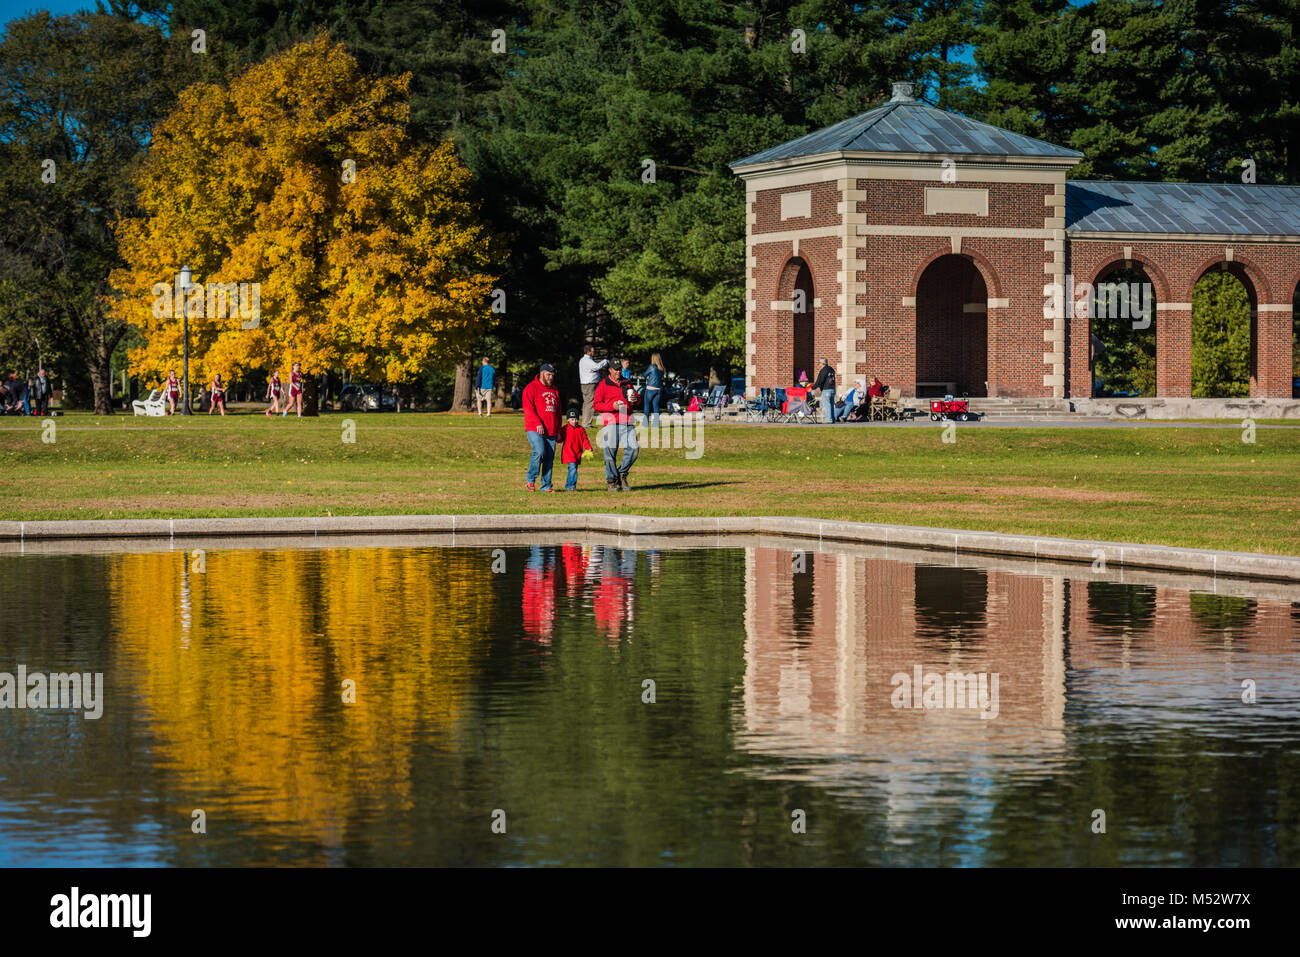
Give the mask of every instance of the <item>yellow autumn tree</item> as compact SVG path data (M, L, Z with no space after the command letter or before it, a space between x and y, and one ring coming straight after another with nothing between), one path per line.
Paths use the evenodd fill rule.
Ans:
M251 368L287 370L297 360L308 377L342 365L356 375L406 382L429 363L454 359L486 329L501 250L469 196L470 175L449 143L427 147L408 135L409 77L368 77L345 48L323 33L249 69L225 85L199 83L182 92L176 108L158 127L137 177L142 215L117 223L123 266L112 274L116 313L141 331L146 345L131 352L133 370L150 378L180 364L182 345L181 307L188 306L192 383L203 383L218 371L228 380ZM176 276L184 264L192 271L191 290L177 291Z

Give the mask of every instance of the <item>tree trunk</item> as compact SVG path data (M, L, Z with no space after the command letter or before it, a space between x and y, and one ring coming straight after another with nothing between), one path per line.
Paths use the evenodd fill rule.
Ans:
M318 384L319 376L310 374L303 374L302 413L304 417L314 417L319 415L318 396Z
M93 394L95 414L101 416L113 414L112 395L111 348L106 348L106 343L101 340L91 344L91 352L88 370L91 379Z
M493 411L501 410L508 407L509 395L506 385L506 376L503 370L497 375L494 397Z
M472 383L472 357L467 355L462 362L457 365L453 396L449 412L469 412L473 410Z

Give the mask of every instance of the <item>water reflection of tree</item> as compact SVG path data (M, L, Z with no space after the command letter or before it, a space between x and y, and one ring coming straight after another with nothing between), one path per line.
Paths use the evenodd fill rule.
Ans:
M289 834L334 843L345 821L369 806L410 807L413 740L425 735L451 733L465 706L473 645L491 631L492 614L487 567L450 550L344 549L207 552L204 573L188 575L193 612L187 647L182 644L181 598L186 556L175 551L111 556L108 569L116 632L114 674L130 682L154 738L155 762L172 780L168 793L188 806L209 808L229 801L234 815L245 800L256 816ZM356 704L343 703L344 680L356 682Z
M1086 581L1088 622L1102 635L1122 635L1149 630L1154 622L1156 609L1156 593L1153 587L1102 581Z
M1256 603L1248 598L1194 592L1190 596L1190 609L1193 619L1207 631L1214 633L1228 633L1241 631L1248 627L1255 613Z

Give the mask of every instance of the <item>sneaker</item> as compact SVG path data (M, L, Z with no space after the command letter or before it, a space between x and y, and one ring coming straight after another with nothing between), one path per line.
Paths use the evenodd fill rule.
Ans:
M482 418L483 416L482 412L479 412L477 413L478 417Z
M526 482L524 487L527 491L532 492L536 492L536 487L534 482Z
M612 492L620 492L622 489L621 484L616 482L607 482L607 491Z
M541 490L543 492L548 493L552 493L557 490L553 487L548 487Z
M624 473L620 473L620 481L621 489L625 491L630 491L631 487L628 481L628 476Z

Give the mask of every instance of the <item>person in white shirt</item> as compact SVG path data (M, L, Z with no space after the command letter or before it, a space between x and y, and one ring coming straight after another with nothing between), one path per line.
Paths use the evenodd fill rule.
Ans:
M596 363L594 359L594 346L589 344L584 349L584 354L579 361L579 375L583 402L582 425L584 429L590 427L594 414L594 396L596 387L602 378L601 370L608 365L608 358Z

